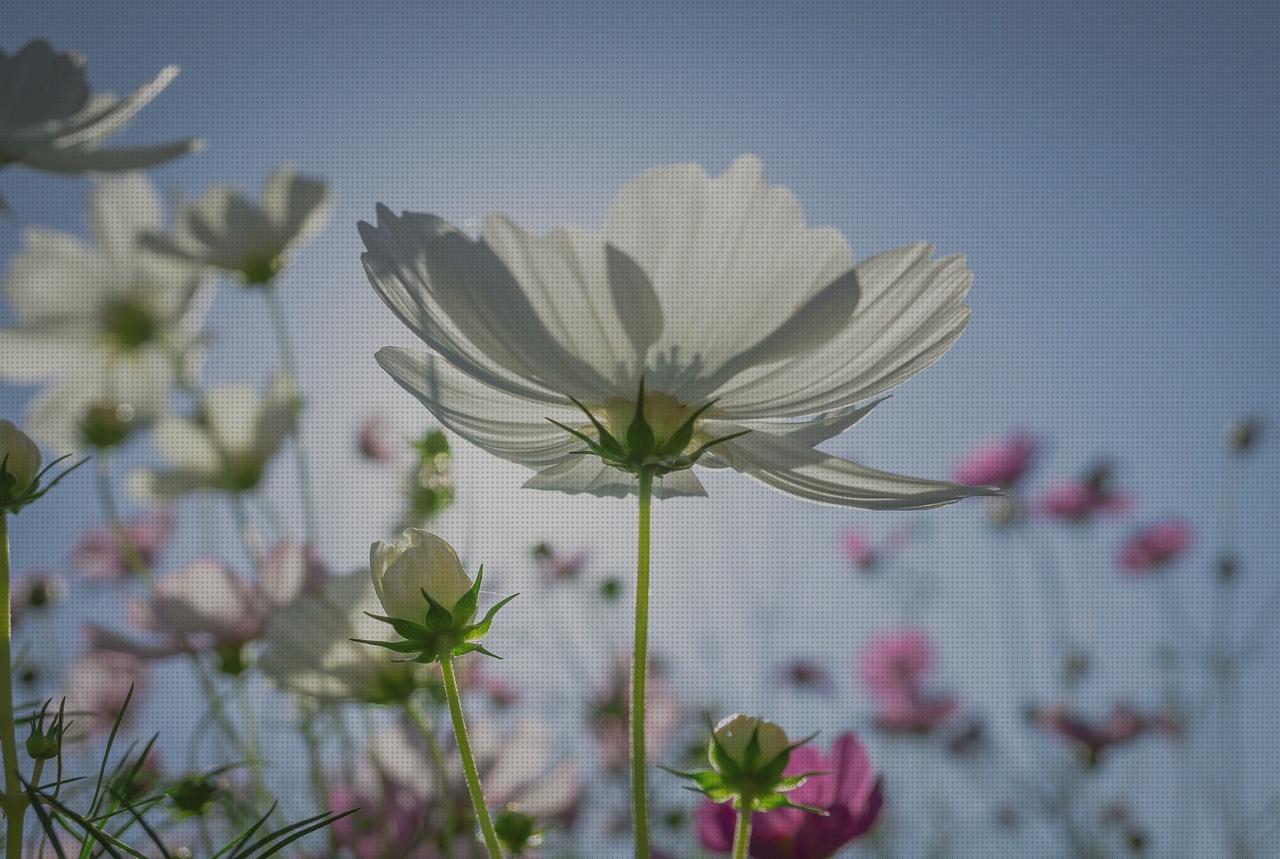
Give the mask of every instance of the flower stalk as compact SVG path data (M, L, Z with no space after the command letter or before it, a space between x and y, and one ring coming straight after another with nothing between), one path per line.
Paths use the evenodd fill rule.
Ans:
M445 655L439 661L456 741L463 766L465 778L472 803L482 834L485 845L491 859L501 859L501 851L496 833L487 808L469 740L451 656Z
M753 813L750 809L753 807L753 799L745 795L741 799L743 808L739 811L736 823L732 853L733 859L748 859Z
M639 475L637 562L633 657L630 701L631 777L635 857L645 859L649 856L649 841L646 780L645 715L648 635L651 503L654 472L645 468Z
M4 792L1 804L5 815L7 832L6 851L7 859L22 859L24 821L28 800L21 781L16 740L13 703L10 644L11 636L10 573L8 534L8 514L0 511L0 748L3 754L4 778Z

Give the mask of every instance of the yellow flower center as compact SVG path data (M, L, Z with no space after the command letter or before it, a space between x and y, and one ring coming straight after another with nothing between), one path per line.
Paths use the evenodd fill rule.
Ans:
M664 393L646 392L644 398L644 418L653 431L656 442L659 446L668 439L685 423L693 409ZM624 440L636 410L636 400L612 397L601 406L592 410L600 419L610 433L620 440ZM695 425L694 439L699 436ZM695 446L691 439L690 446Z

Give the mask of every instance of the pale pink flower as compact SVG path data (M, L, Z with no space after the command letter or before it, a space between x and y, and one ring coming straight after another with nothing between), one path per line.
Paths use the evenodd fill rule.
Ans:
M1145 714L1126 704L1115 704L1104 719L1092 719L1060 705L1036 709L1031 714L1032 721L1045 730L1078 747L1089 765L1097 765L1103 752L1112 747L1127 743L1151 732L1159 732L1169 735L1177 735L1181 730L1175 721L1160 713Z
M147 663L137 655L96 649L91 649L75 660L69 668L65 684L67 721L74 724L72 734L76 736L110 730L132 687L134 696L127 714L136 712L138 700L148 684L149 674Z
M159 578L148 597L130 604L129 617L133 627L155 634L152 640L140 642L94 625L89 629L97 648L158 660L180 653L217 650L230 652L263 636L273 608L288 604L303 593L315 593L328 575L309 549L292 544L281 544L265 557L258 582L247 582L216 558L197 560L176 573Z
M1124 570L1133 575L1142 575L1166 567L1184 555L1192 546L1195 532L1189 522L1180 518L1170 518L1141 529L1124 542L1117 553L1117 563Z
M925 733L941 725L955 714L959 706L955 698L931 692L926 685L935 663L934 647L924 633L914 630L903 630L878 636L863 650L859 660L860 676L874 699L876 724L886 731Z
M440 854L419 843L427 813L427 803L423 798L391 782L386 782L379 794L350 785L339 785L331 789L328 796L329 811L339 814L354 809L360 809L330 826L337 847L346 848L355 859L435 859Z
M1099 515L1116 516L1125 514L1131 507L1130 497L1097 488L1084 481L1071 479L1055 483L1041 498L1038 505L1041 513L1050 518L1069 523L1084 523Z
M835 740L830 755L825 755L809 744L792 751L785 773L794 775L819 772L786 796L794 803L825 810L826 816L788 807L754 814L749 855L755 859L826 859L872 827L878 817L883 801L881 790L867 753L854 734L846 732ZM727 803L716 804L708 800L701 804L696 813L696 830L702 846L713 852L729 852L738 813Z
M953 468L953 478L957 483L975 486L992 486L1004 489L1012 489L1026 476L1034 462L1039 446L1039 439L1024 430L1016 430L1007 437L991 439L980 442L962 457Z
M624 770L628 762L628 732L630 704L629 665L627 660L616 660L612 671L604 684L598 687L593 699L591 714L592 729L597 741L603 768L609 772ZM675 735L681 720L681 706L673 687L661 673L651 665L646 688L646 715L645 720L646 752L650 760L661 760L665 749Z
M144 568L152 568L165 548L172 533L174 524L172 515L165 510L136 518L124 524L124 540L112 526L101 526L93 529L86 534L73 552L72 563L84 576L95 579L118 580L134 574L134 563L141 563ZM136 557L131 556L130 548L136 553Z
M848 530L842 539L842 548L847 558L861 570L870 570L907 547L911 539L911 531L907 528L899 528L892 531L882 539L876 540L864 529L855 527Z
M828 694L834 690L834 683L828 671L820 664L812 659L798 658L782 666L777 673L781 680L796 689L809 690L824 694Z
M400 457L404 447L390 425L382 416L375 415L365 421L358 432L358 444L361 455L367 459L382 465L393 465Z
M589 559L589 553L581 550L567 553L558 550L545 543L539 543L532 551L539 573L545 581L553 582L576 578L581 572Z

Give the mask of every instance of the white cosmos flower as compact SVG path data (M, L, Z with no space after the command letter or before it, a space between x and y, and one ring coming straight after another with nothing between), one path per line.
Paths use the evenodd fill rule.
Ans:
M543 236L528 234L498 214L487 217L477 241L437 217L378 209L377 226L361 223L366 273L378 294L431 351L387 347L376 355L380 364L452 431L493 454L535 469L526 487L610 496L636 492L636 477L579 452L584 444L548 421L549 417L593 436L593 429L570 399L576 399L615 434L626 433L643 379L645 416L661 441L696 410L715 401L697 420L686 454L706 442L750 430L710 449L698 464L739 470L774 488L813 501L868 508L920 508L941 505L987 490L885 473L817 451L814 446L844 431L869 411L875 399L941 357L964 329L970 311L963 302L972 277L960 257L932 258L931 245L920 243L884 253L855 266L847 241L835 230L808 227L792 192L765 184L759 159L744 155L719 177L709 177L698 166L676 166L645 173L625 186L609 211L603 238L567 229ZM692 470L673 471L653 487L657 497L706 494Z
M199 490L248 491L257 487L270 461L281 448L296 418L300 402L294 386L287 376L277 376L265 397L247 385L227 385L213 388L204 397L195 417L168 416L156 423L153 434L157 448L169 467L150 471L140 471L130 475L130 487L136 495L151 499L170 498Z
M16 320L0 332L0 375L14 382L49 382L31 403L28 427L62 452L73 452L88 443L104 447L122 439L129 427L145 424L164 413L176 370L191 371L210 295L197 267L144 250L136 244L139 233L160 227L165 213L159 196L145 176L105 179L96 186L91 197L91 244L69 234L38 228L27 230L23 248L11 261L3 288Z
M179 72L176 66L167 66L151 81L124 99L105 93L91 93L84 71L85 59L73 53L56 54L46 41L36 39L11 56L0 50L0 167L11 162L55 173L118 172L148 168L193 151L199 144L194 139L153 146L105 149L99 148L102 142L122 130L136 114L169 85Z
M367 570L330 578L320 593L306 594L275 612L267 626L264 651L258 664L266 675L281 688L318 699L375 701L414 688L415 677L421 666L391 660L382 649L355 642L351 639L386 640L391 627L368 616L382 611Z
M172 236L154 234L146 238L146 244L153 249L229 272L250 284L268 284L284 264L288 250L321 227L327 214L327 187L322 181L298 175L293 167L285 165L268 178L258 203L251 202L239 189L223 185L213 186L181 213Z

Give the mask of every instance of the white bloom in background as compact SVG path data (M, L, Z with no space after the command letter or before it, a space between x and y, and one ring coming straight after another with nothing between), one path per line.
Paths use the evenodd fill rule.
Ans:
M473 581L465 572L454 549L440 537L421 529L409 529L393 542L376 542L371 547L371 574L375 591L387 616L420 621L427 611L427 603L423 596L423 591L447 610L452 610L457 603L472 587Z
M131 477L131 487L138 496L153 499L169 498L200 490L249 491L258 486L270 461L283 445L297 416L299 401L295 388L286 376L278 376L265 397L247 385L230 385L214 387L207 393L194 417L167 416L155 425L153 436L160 453L170 467L134 473Z
M104 180L94 189L91 201L92 243L61 232L37 228L26 231L23 249L11 261L3 288L14 314L14 324L0 331L0 375L17 383L48 382L30 405L29 430L65 453L86 446L108 447L123 440L130 428L148 423L165 412L176 371L189 372L199 353L198 347L209 296L197 267L146 251L137 245L139 233L159 227L165 217L161 201L148 179L137 175Z
M593 438L599 431L572 402L577 399L615 437L627 434L643 379L645 419L665 457L683 462L653 486L657 496L706 494L688 464L735 468L776 489L813 501L868 508L924 508L990 491L881 472L819 451L814 446L844 431L869 411L876 398L938 359L961 334L970 312L963 302L972 277L960 257L932 258L930 244L916 244L882 254L855 266L848 244L836 230L808 228L796 199L787 189L766 186L759 160L746 155L715 179L693 165L649 171L625 186L609 212L603 238L567 230L531 236L498 214L487 217L477 241L435 216L392 213L380 205L377 226L361 223L366 273L378 294L431 351L385 347L377 356L379 363L447 427L488 452L536 470L526 487L614 496L636 493L637 476L580 453L585 444L548 418ZM692 434L678 432L692 417Z
M75 53L56 54L45 40L30 41L12 57L0 50L0 167L12 162L55 173L118 172L149 168L197 149L198 141L189 139L161 145L105 149L99 147L108 138L120 132L138 112L167 87L178 73L177 66L167 66L150 82L123 99L104 93L91 93L84 71L84 59Z
M223 185L213 186L182 212L172 235L153 234L145 239L147 246L158 251L213 267L238 276L247 284L264 285L269 283L284 265L288 251L322 226L327 213L327 186L321 181L301 176L290 166L284 166L270 176L263 189L260 202L253 203L238 189Z
M386 701L411 693L416 688L419 666L393 662L379 649L356 643L352 639L382 640L390 631L388 626L368 616L381 610L367 570L330 578L320 593L308 594L277 610L271 618L265 634L265 648L258 665L281 689L324 700Z

